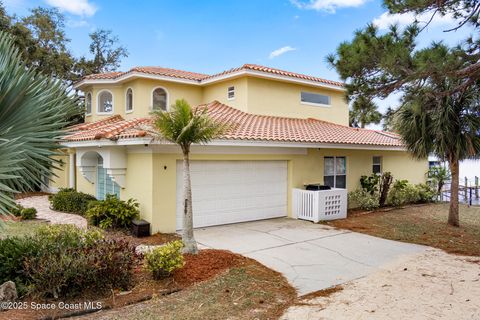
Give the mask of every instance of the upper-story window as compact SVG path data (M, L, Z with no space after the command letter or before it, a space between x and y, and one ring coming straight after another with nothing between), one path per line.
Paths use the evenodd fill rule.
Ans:
M111 92L107 90L103 90L98 93L97 104L97 112L101 114L102 113L112 113L113 111L114 106L113 101L113 96Z
M133 90L130 88L128 88L126 92L126 112L130 112L133 111Z
M305 92L301 92L301 102L305 104L309 104L318 105L328 106L331 105L331 97L327 95Z
M229 88L228 86L227 93L227 99L229 100L233 100L235 97L235 88L234 86L230 86Z
M92 112L92 94L89 92L88 92L85 97L85 101L86 115L90 115Z
M167 111L168 95L165 89L161 88L155 88L152 93L152 109L155 110L160 110Z

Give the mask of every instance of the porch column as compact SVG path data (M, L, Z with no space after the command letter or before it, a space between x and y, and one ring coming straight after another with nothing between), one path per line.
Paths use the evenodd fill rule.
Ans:
M75 188L75 154L74 152L70 152L69 155L69 188Z

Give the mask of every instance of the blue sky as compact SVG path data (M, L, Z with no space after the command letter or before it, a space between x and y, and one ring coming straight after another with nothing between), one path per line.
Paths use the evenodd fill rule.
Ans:
M326 55L333 52L340 43L352 39L354 31L373 21L383 28L392 22L406 23L414 18L406 16L387 16L379 0L259 0L219 1L207 0L197 1L152 1L58 0L3 0L8 12L22 16L35 6L56 7L65 14L67 21L66 33L71 40L71 48L75 55L87 55L89 42L88 33L97 28L110 29L128 49L129 57L123 60L121 69L126 70L134 66L156 65L204 73L215 73L247 63L254 63L336 80L339 76L325 62ZM434 40L444 40L454 45L464 38L466 31L446 34L442 31L452 24L451 17L440 17L423 33L419 43L424 46ZM382 109L396 102L393 98L380 103Z

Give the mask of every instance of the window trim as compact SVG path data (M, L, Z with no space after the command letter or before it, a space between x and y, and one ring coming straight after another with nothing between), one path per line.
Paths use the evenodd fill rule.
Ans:
M128 87L125 92L125 113L128 114L133 112L134 110L134 104L133 99L134 95L133 90L131 87ZM131 90L132 96L132 107L129 111L128 109L128 90Z
M324 165L323 171L324 169L323 175L324 183L325 185L325 177L329 177L331 176L335 179L333 179L334 184L333 188L337 188L336 183L336 177L339 176L345 176L345 188L338 188L341 189L346 189L348 188L347 181L347 174L348 170L347 161L347 156L324 156L323 159L324 160L323 167ZM334 167L334 171L333 175L327 175L325 173L325 159L327 158L333 158ZM344 158L345 160L345 174L337 174L337 158Z
M300 104L312 106L316 106L320 107L331 108L332 106L332 99L330 95L327 95L313 92L301 91L300 92ZM329 104L325 104L319 103L310 102L302 101L302 93L308 93L312 94L321 95L328 97L329 101Z
M168 91L165 87L161 86L156 86L151 90L150 99L151 100L150 107L149 107L151 111L154 111L153 104L153 95L154 91L158 89L162 89L165 91L166 95L166 110L164 111L168 111L170 110L169 103L170 95Z
M85 94L85 116L90 116L92 115L93 107L93 95L90 91ZM87 103L87 98L90 94L90 111L88 114Z
M113 94L109 89L103 89L99 91L98 91L96 99L97 104L96 109L97 114L100 115L106 115L113 114L115 109L114 95ZM108 112L103 112L99 111L100 102L99 104L99 102L100 94L104 92L107 92L111 94L112 98L112 111Z
M381 175L383 172L383 158L382 156L374 155L372 157L372 173L374 174ZM373 171L374 166L380 166L380 172L376 173L375 174L374 169ZM374 162L374 158L380 158L380 162L379 164L375 164Z
M230 100L235 100L236 95L235 92L235 86L228 86L227 89L227 100L232 101ZM231 88L233 88L233 97L231 98L229 97L230 89Z

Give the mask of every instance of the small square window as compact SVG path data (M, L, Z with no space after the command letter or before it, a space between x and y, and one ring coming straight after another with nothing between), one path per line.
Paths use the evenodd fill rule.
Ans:
M229 87L228 86L227 92L227 96L228 100L231 100L235 98L235 87L233 86Z

